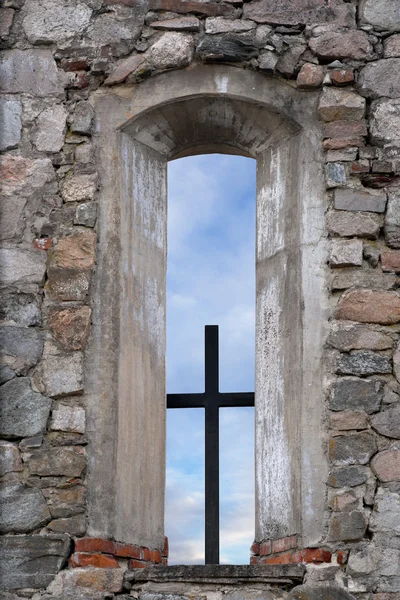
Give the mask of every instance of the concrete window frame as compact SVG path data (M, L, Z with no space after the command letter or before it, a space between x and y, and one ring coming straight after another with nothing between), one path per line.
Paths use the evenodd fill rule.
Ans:
M93 293L93 331L87 357L89 461L88 478L89 506L89 534L161 549L164 539L165 439L165 303L167 191L167 160L192 154L218 152L241 154L257 158L255 450L256 476L256 541L298 534L304 547L320 543L324 532L325 481L327 470L323 442L323 352L328 315L325 221L327 202L324 181L321 129L317 116L318 92L299 91L287 83L252 71L219 65L202 65L160 74L138 84L102 88L91 97L96 116L95 143L101 182L99 205L97 264Z

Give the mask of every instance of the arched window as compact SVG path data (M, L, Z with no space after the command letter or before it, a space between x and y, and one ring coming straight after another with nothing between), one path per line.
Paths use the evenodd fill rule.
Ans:
M102 90L95 94L97 121L95 139L99 155L102 185L100 201L98 258L92 343L89 353L89 426L92 443L89 449L89 533L152 547L162 547L164 536L165 436L165 302L167 185L166 168L169 159L209 151L239 154L257 159L256 343L255 430L256 464L256 540L275 539L297 534L308 547L320 541L323 531L324 480L326 468L321 436L322 403L322 355L327 311L325 274L326 248L323 236L326 203L320 133L316 111L317 93L299 91L278 80L232 67L210 65L162 74L135 86Z

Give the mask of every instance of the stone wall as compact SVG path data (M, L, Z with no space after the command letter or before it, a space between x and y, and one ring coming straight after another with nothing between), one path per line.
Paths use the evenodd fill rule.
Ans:
M91 281L96 262L96 197L101 182L91 141L95 117L90 98L99 87L118 84L131 86L168 69L185 68L196 63L226 63L263 72L266 78L279 78L304 92L321 90L319 113L324 129L323 146L326 152L326 184L329 201L325 233L331 240L331 329L326 348L326 450L331 466L326 495L326 534L317 548L304 549L297 531L283 540L255 540L253 563L307 563L306 581L316 586L332 582L367 600L397 600L400 589L400 298L397 288L400 264L400 0L329 0L265 0L212 2L189 0L3 0L0 16L1 57L0 64L1 275L1 343L2 347L0 423L1 530L1 587L9 589L45 588L75 550L70 567L126 565L120 559L159 561L163 548L130 550L138 556L122 557L104 543L83 551L86 528L85 505L87 475L85 419L85 350L91 328ZM122 569L115 569L112 575L97 574L96 581L119 581L96 591L123 592ZM81 569L66 569L62 580L87 577L71 574Z

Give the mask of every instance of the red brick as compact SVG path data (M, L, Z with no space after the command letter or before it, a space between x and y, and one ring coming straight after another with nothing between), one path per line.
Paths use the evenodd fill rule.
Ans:
M79 567L88 567L90 566L100 568L119 568L119 565L116 559L112 556L107 554L85 553L75 553L70 557L69 562L70 566L74 568Z
M250 565L253 565L260 564L260 560L259 556L251 556L250 559Z
M294 553L292 557L292 563L330 563L332 556L330 551L319 548L305 548L307 549L300 550Z
M115 542L114 554L115 556L128 558L139 559L141 558L141 547L136 545L126 544L119 542Z
M164 557L168 557L169 553L169 545L168 538L166 535L164 538L164 544L162 552L162 556Z
M348 553L343 551L339 550L336 555L336 559L338 564L342 565L346 563L347 561L347 559Z
M90 538L86 537L75 540L75 552L102 552L108 554L114 554L115 550L115 543L111 540L105 540L101 538Z
M157 550L152 550L150 554L150 561L155 564L160 564L161 562L161 553Z
M354 73L353 69L333 69L331 72L331 79L333 84L338 86L352 83L354 80Z
M385 271L400 272L400 251L395 250L393 251L386 251L381 253L382 270Z
M151 553L150 549L145 547L141 547L141 558L146 561L150 561L151 559Z
M265 557L260 559L260 564L290 564L292 561L292 554L290 551L277 555L276 555Z
M290 536L272 541L272 553L276 553L283 552L290 549L296 548L297 544L297 535L292 535L294 536Z
M140 560L133 559L129 561L129 569L142 568L144 568L148 566L148 564L147 563Z
M252 544L250 550L253 555L259 555L260 553L260 543L256 542L252 542L254 543Z
M271 542L272 541L268 540L261 543L260 542L259 548L259 552L260 556L263 556L271 554Z

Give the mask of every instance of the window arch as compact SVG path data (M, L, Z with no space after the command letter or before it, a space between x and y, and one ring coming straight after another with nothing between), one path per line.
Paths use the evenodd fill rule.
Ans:
M305 546L319 542L323 532L324 481L326 469L322 443L322 353L326 323L326 243L322 235L326 205L319 126L316 113L317 93L298 91L284 83L261 74L220 65L204 65L159 75L134 86L99 90L94 96L97 118L95 138L101 167L101 188L93 337L88 355L89 391L88 415L91 444L89 448L89 533L161 549L164 539L165 438L165 282L166 262L167 160L191 154L218 152L242 154L257 159L256 354L255 402L256 420L256 540L275 539L299 533Z

